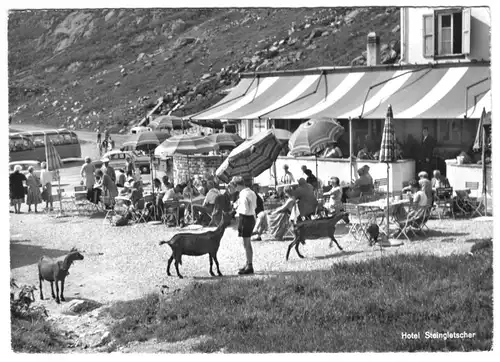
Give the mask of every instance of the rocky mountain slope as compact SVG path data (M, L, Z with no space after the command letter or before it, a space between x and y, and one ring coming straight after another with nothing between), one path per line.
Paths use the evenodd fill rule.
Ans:
M182 116L205 109L220 100L228 89L238 83L240 73L255 71L301 69L321 66L364 65L366 52L366 35L375 30L381 39L382 63L393 63L399 61L399 8L367 8L230 9L226 8L191 9L108 9L12 11L8 23L9 109L13 122L40 123L73 128L93 129L98 122L120 132L137 123L163 96L165 102L158 112L165 113L174 110L173 114Z

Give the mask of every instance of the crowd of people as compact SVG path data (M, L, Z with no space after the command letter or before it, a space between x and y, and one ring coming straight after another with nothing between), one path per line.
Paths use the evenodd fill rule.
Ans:
M36 176L34 167L30 166L27 171L28 171L27 175L23 174L21 165L15 165L13 171L9 176L9 183L11 206L14 206L14 213L18 214L22 213L21 208L22 204L26 203L28 207L28 212L31 212L33 207L35 213L38 213L38 205L44 202L46 203L45 210L52 211L53 209L52 182L54 177L53 172L47 170L46 162L42 162L41 167L40 176Z

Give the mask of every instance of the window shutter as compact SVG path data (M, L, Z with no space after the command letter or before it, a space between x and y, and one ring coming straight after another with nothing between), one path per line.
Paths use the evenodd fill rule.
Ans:
M434 37L434 14L430 15L423 15L423 53L424 57L433 57L435 53L434 42L435 44Z
M468 55L470 54L470 43L471 13L471 9L469 8L465 8L462 12L462 53Z

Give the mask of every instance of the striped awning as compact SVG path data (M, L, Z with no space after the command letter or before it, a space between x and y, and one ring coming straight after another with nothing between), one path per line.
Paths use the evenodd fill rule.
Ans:
M348 67L328 69L318 69L290 72L285 71L268 73L245 74L238 85L221 101L203 112L186 117L194 120L211 119L255 119L260 118L285 119L334 118L338 119L355 118L384 119L388 105L392 104L395 110L394 119L411 119L462 118L466 117L479 119L483 108L491 110L491 88L490 64L485 62L469 63L367 67Z

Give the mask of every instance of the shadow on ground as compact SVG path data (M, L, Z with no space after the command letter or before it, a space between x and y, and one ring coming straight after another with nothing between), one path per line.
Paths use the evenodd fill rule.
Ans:
M10 247L10 268L14 269L37 263L40 257L45 256L52 258L56 258L67 254L70 250L46 249L36 245L32 245L25 243L31 240L11 240Z

